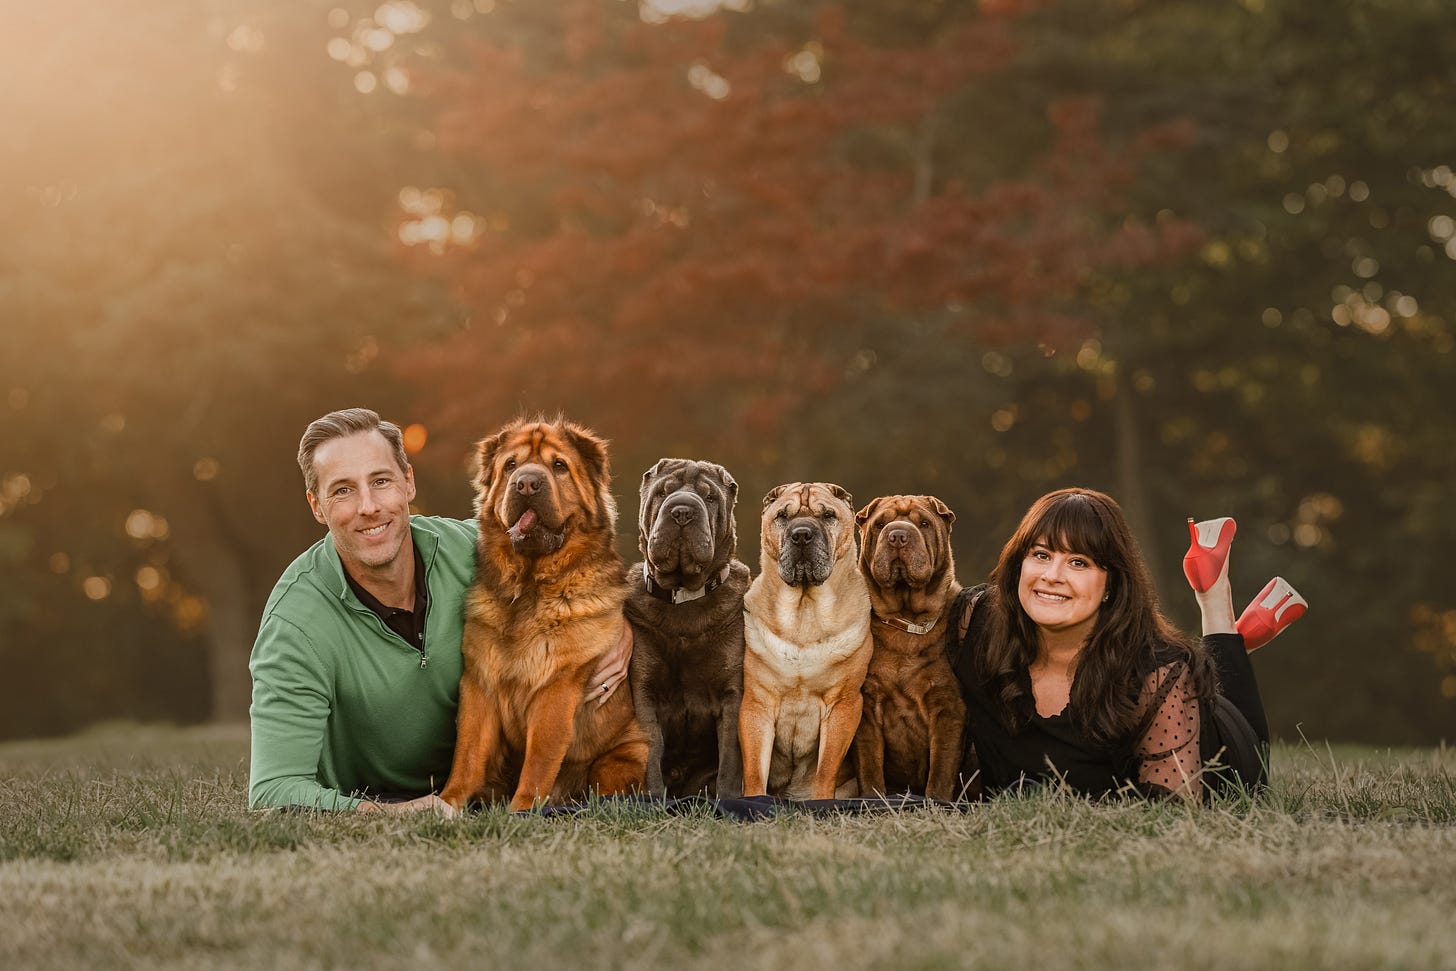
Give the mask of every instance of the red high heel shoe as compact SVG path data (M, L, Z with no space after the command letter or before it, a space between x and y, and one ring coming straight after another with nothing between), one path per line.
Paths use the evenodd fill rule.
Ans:
M1274 577L1248 606L1236 621L1236 629L1244 638L1246 651L1251 652L1267 643L1306 613L1309 604L1281 577Z
M1195 523L1190 516L1188 522L1191 540L1190 547L1183 560L1183 567L1186 578L1196 592L1205 592L1215 583L1222 572L1237 528L1234 518L1226 517Z

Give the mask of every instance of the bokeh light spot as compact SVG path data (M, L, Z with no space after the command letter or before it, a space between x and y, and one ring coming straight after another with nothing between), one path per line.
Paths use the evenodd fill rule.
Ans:
M125 522L124 528L127 535L134 539L144 539L152 537L153 518L151 513L144 509L134 509L128 516Z
M407 426L403 431L403 446L407 454L414 455L423 450L428 438L428 433L426 427L419 423L414 423Z

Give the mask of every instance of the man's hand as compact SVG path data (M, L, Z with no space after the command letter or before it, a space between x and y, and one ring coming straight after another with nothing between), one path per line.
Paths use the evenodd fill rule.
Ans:
M606 703L627 675L633 646L633 639L631 627L624 618L621 631L616 642L604 657L592 676L588 692L588 699L595 698L599 706Z
M434 794L430 794L406 802L392 803L362 802L356 807L356 811L361 813L378 812L394 815L404 815L418 812L431 811L444 818L456 818L458 811Z

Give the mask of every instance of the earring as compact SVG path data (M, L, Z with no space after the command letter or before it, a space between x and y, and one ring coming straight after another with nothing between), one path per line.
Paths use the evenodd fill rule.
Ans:
M1103 598L1101 598L1103 603L1109 602L1110 598L1110 593L1105 593Z

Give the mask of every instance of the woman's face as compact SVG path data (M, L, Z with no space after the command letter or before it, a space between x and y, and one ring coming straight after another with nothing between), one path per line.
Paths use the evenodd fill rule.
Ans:
M1038 537L1023 560L1018 588L1020 602L1027 615L1045 633L1061 633L1080 630L1084 640L1095 624L1098 612L1107 589L1107 572L1087 555L1075 552L1057 552L1048 545L1046 537Z

